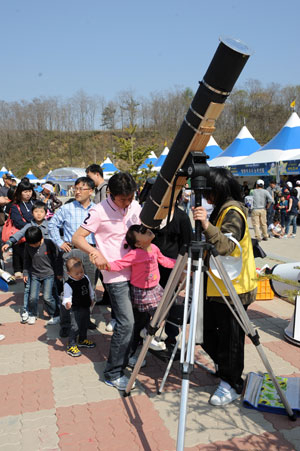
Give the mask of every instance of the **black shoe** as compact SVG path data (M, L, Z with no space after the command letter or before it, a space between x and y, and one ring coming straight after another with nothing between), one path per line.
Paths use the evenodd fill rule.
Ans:
M263 241L268 241L268 239L269 238L265 237L264 236Z
M80 347L91 348L95 348L96 346L96 344L90 340L86 339L82 340L84 341L79 341L78 344L79 349Z
M90 321L88 325L88 329L93 330L97 329L97 325L94 323Z
M67 337L69 336L69 332L68 329L62 329L64 328L60 329L59 336L62 338Z

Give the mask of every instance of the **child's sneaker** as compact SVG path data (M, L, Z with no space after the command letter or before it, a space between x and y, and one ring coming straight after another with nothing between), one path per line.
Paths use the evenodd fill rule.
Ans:
M67 350L67 354L71 355L73 357L77 357L81 356L81 352L80 351L76 345L72 346L68 346Z
M113 332L116 324L116 320L115 319L111 319L111 320L106 326L105 330L108 332Z
M27 323L30 325L34 325L36 321L36 317L34 316L29 316Z
M54 325L59 323L60 321L60 316L55 316L57 317L51 317L49 321L48 319L47 325Z
M86 339L82 341L79 341L78 343L78 347L93 348L97 347L96 346L96 345L93 341Z
M166 345L164 341L157 341L155 337L153 337L150 343L149 348L152 350L157 351L161 351L166 350ZM143 328L140 333L140 336L145 340L147 336L148 333L146 328Z
M23 311L21 315L21 324L24 324L28 322L29 316L28 312L27 311Z

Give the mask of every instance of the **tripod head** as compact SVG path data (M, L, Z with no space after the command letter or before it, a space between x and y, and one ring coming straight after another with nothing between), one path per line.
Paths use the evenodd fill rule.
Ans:
M202 195L206 192L212 188L207 187L207 178L209 175L209 171L210 169L207 163L208 156L203 152L191 152L188 157L182 169L177 172L191 179L191 188L194 192L195 196L195 207L202 206ZM200 221L196 219L195 224L195 241L201 241L202 226Z

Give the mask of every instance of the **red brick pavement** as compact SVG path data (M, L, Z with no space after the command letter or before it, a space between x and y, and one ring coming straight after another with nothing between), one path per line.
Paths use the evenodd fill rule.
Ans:
M34 326L22 325L17 321L3 324L0 330L7 337L0 345L0 358L2 349L9 349L9 345L22 345L28 343L42 342L46 344L45 349L49 362L49 368L10 374L0 376L0 421L7 417L52 410L58 429L59 447L50 449L70 450L139 451L173 451L176 447L174 434L169 428L168 421L164 420L156 405L152 401L160 384L167 364L149 353L147 357L147 365L139 374L138 378L145 393L138 393L126 398L106 399L96 402L89 402L62 407L56 407L53 390L53 376L52 368L73 367L93 362L104 362L108 354L111 334L91 334L90 338L96 342L97 347L91 350L82 349L82 357L76 359L66 354L66 339L48 339L45 319L39 319ZM214 441L213 433L209 443L199 443L195 446L185 448L191 451L235 450L286 451L296 449L284 436L283 431L292 431L296 427L300 429L300 418L295 423L288 421L286 416L263 413L261 417L273 428L273 432L268 431L256 435L244 433L244 436L236 436L224 441ZM299 369L298 373L291 374L299 377L300 369L299 348L274 337L274 340L262 344L274 354ZM191 376L190 388L215 386L218 379L196 366ZM164 389L167 395L180 390L181 378L178 361L175 361ZM270 310L267 303L255 303L249 310L249 316L254 320L259 319L275 318L279 316ZM22 305L22 294L0 294L0 306L14 308ZM196 357L203 365L208 363L206 357L200 351ZM110 389L113 397L117 397L114 389ZM227 421L225 407L223 421ZM2 444L0 427L0 448ZM95 313L99 313L99 308L95 308Z

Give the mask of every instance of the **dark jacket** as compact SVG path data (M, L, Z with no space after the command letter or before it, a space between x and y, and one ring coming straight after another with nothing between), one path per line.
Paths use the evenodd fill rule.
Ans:
M33 219L32 211L33 203L31 200L28 202L21 202L17 205L20 207L21 213L20 212L16 204L13 204L11 208L11 218L15 227L19 228L17 229L22 229L25 225L26 223L30 223Z

